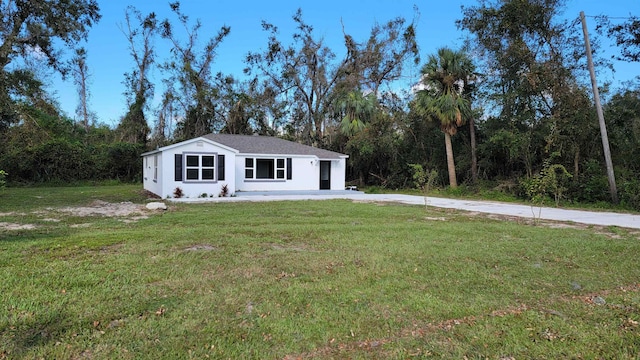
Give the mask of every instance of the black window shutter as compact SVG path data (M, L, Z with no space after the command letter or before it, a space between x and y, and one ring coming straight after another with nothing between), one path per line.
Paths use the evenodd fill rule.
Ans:
M175 171L174 178L175 176L175 181L183 181L182 174L183 176L182 165L183 158L182 154L175 154Z
M217 163L218 178L219 182L221 180L225 180L225 155L218 155L217 157L218 165Z
M287 180L291 180L292 178L292 158L287 158L286 164L287 170L286 168L287 176Z

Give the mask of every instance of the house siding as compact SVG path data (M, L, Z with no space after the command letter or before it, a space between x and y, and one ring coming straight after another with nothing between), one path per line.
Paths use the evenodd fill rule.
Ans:
M177 188L182 189L183 197L192 198L196 198L204 194L215 197L219 196L223 185L227 185L230 194L235 193L235 173L228 170L233 168L234 153L224 148L216 146L204 141L191 141L179 146L175 146L158 153L161 154L158 171L158 179L157 183L147 180L151 178L147 174L152 175L152 169L148 169L147 162L145 162L145 178L144 187L145 189L158 195L163 198L174 197L174 193ZM175 155L199 155L215 155L215 168L216 174L215 179L204 181L189 181L183 175L182 180L176 181L175 172ZM225 165L225 180L218 180L218 155L224 155ZM148 157L153 162L153 154L145 156L145 161ZM184 172L185 162L183 161L182 167Z
M345 190L346 166L346 160L345 158L335 161L331 161L331 190Z
M346 155L321 150L311 149L294 144L283 143L279 140L274 143L278 146L270 146L271 140L247 137L237 139L245 142L244 146L248 146L250 140L255 140L264 144L263 149L281 150L287 148L300 150L303 154L291 154L280 152L274 154L264 153L242 153L229 144L219 143L208 137L202 137L171 145L143 154L143 188L163 198L175 197L174 193L177 188L182 189L183 198L197 198L204 194L208 197L218 197L223 186L227 184L229 195L240 191L311 191L320 189L320 161L331 161L331 190L345 190ZM254 159L254 178L249 179L245 178L245 161L248 157ZM274 164L270 169L267 162L261 161L260 175L272 174L273 179L257 179L258 165L257 159L273 159ZM195 173L193 165L187 166L185 155L199 155L199 172ZM186 175L187 167L191 177L195 174L201 178L208 178L211 174L211 169L215 167L215 176L208 180L189 180ZM204 156L214 156L215 163L212 167L204 166ZM224 180L219 179L221 167L218 161L224 157ZM176 170L176 154L182 161ZM154 159L157 159L157 178L153 178L156 171ZM229 135L221 138L229 142ZM283 162L276 160L281 158Z
M236 186L236 191L302 191L319 190L320 185L319 180L320 172L319 159L314 156L298 156L276 155L267 155L257 154L255 155L237 155L236 159L235 178L237 179ZM291 158L292 168L291 179L275 179L271 180L257 179L245 179L245 160L248 158L272 159L285 158ZM331 190L345 190L345 185L346 159L331 159Z

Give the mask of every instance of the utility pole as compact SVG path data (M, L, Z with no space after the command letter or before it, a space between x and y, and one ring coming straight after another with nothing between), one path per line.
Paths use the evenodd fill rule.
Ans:
M614 172L611 157L610 149L606 127L598 89L592 57L592 53L588 33L585 16L583 11L581 11L580 15L585 42L588 65L594 95L594 99L599 122L604 154L611 197L614 204L619 202L618 198Z

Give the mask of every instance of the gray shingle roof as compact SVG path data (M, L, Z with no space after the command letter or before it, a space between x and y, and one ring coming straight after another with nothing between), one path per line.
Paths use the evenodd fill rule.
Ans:
M202 137L237 150L242 154L253 154L296 155L314 155L321 159L338 159L347 155L331 151L317 148L289 141L275 137L267 136L245 135L219 134L209 134Z

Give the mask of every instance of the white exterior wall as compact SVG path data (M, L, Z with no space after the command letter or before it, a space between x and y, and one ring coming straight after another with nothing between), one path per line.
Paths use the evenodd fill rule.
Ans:
M346 158L342 158L338 160L331 160L331 190L345 190L346 166Z
M154 154L148 155L143 157L143 183L144 189L150 192L160 196L162 189L162 165L162 153L159 152ZM157 178L154 179L154 173L157 174ZM157 164L157 169L155 169L155 164Z
M317 158L310 156L265 155L261 154L255 155L238 155L237 158L235 174L236 178L236 187L237 191L281 191L292 190L296 191L307 190L317 190L319 187L319 168ZM285 179L245 179L245 158L276 159L283 159L292 158L292 180L287 180L285 174Z
M163 151L163 160L162 164L163 172L163 179L162 188L163 198L174 197L174 190L179 187L183 192L183 197L188 198L196 198L201 196L201 194L206 194L210 197L218 197L220 193L222 186L226 184L230 195L235 193L235 180L234 161L235 153L229 150L216 146L204 141L196 141ZM185 166L183 162L183 181L175 181L175 154L189 154L199 154L216 155L215 162L215 178L218 179L217 168L218 155L225 155L225 180L216 181L186 181Z
M196 198L204 194L215 197L219 196L222 186L226 184L230 195L235 193L235 152L223 147L216 146L206 141L198 140L181 144L177 146L167 146L159 152L143 156L143 179L144 189L149 191L163 198L174 197L174 190L179 187L183 193L183 197L190 198ZM183 181L175 181L175 154L194 154L215 155L214 166L215 170L214 181L198 181L186 180L185 167L185 162L183 157L182 175ZM218 155L225 155L225 179L218 181ZM158 156L158 178L154 181L153 177L154 171L154 156Z
M319 190L320 184L320 160L314 156L263 155L258 153L257 155L237 155L237 160L235 174L237 191L304 191ZM292 179L276 179L272 180L268 179L245 179L245 158L260 158L265 159L292 158ZM346 159L331 159L331 190L345 190Z

